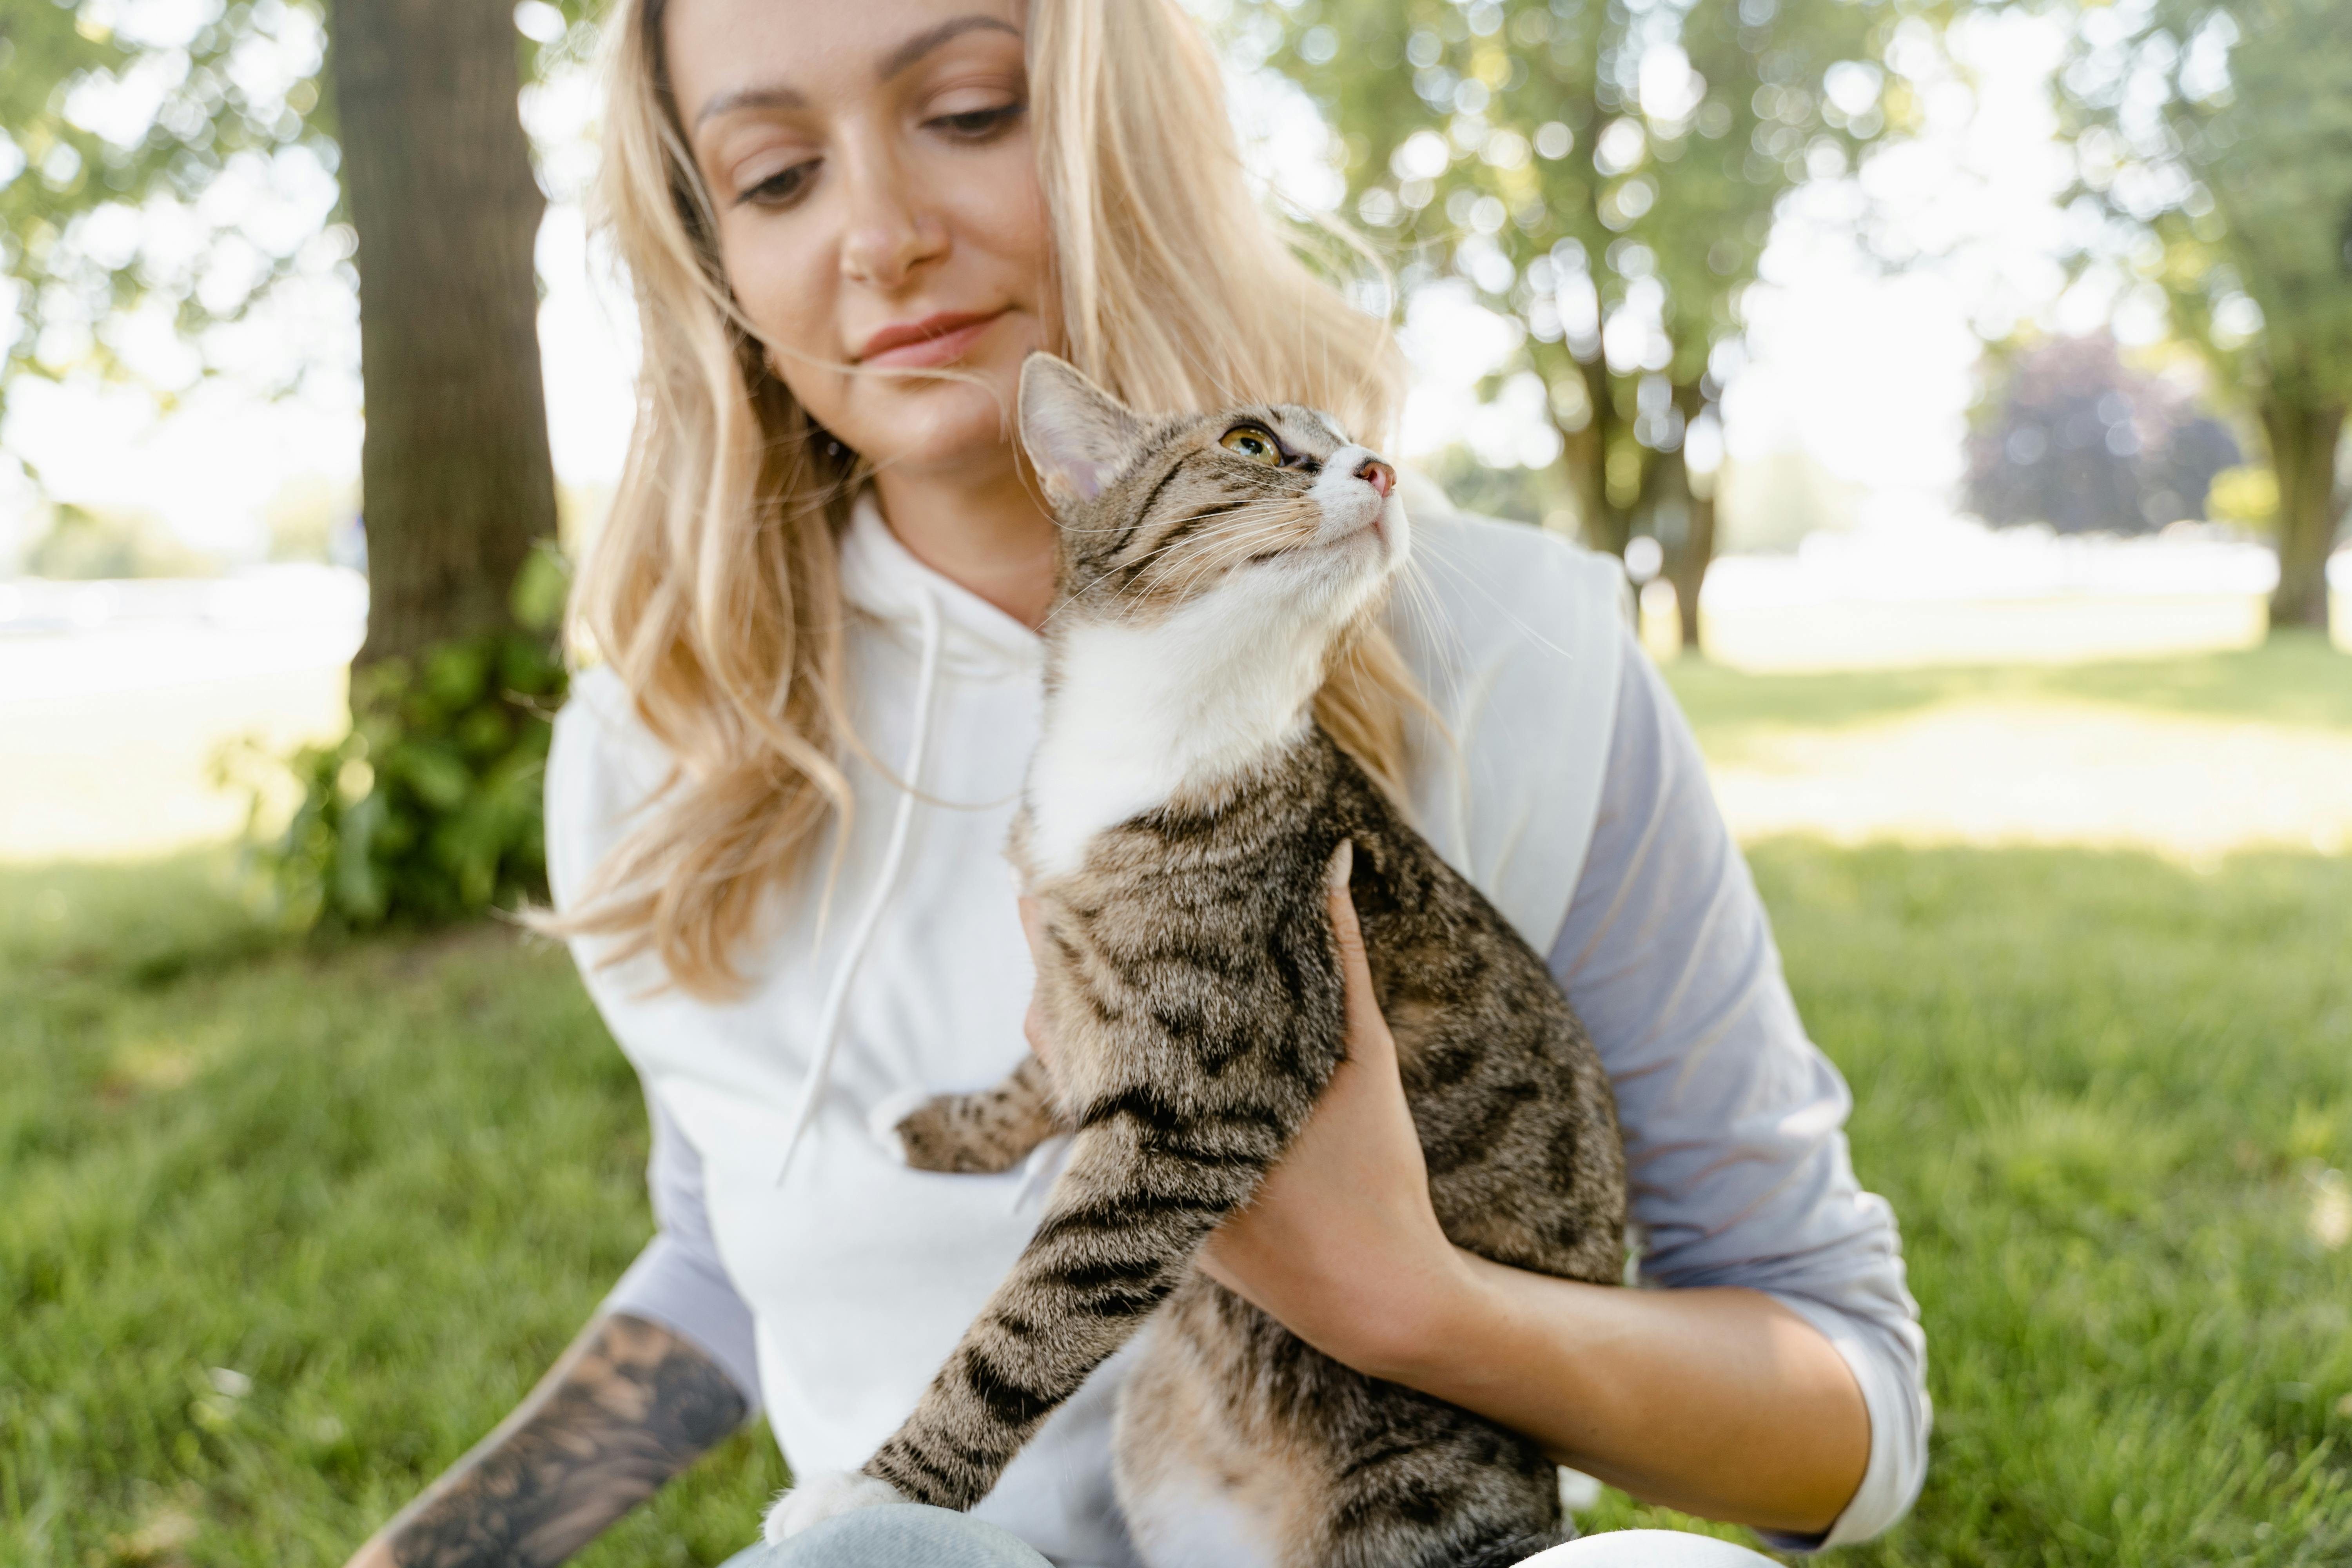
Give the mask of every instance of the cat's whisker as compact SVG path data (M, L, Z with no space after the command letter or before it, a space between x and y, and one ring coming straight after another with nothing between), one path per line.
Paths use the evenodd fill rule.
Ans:
M1254 507L1225 514L1224 521L1228 525L1235 518L1247 518L1257 506L1265 508L1265 519L1236 531L1228 526L1209 537L1192 536L1163 542L1127 565L1137 574L1130 586L1155 584L1163 578L1170 555L1198 541L1203 568L1223 564L1238 552L1255 552L1256 547L1274 539L1297 521L1286 503L1254 503Z
M1547 650L1565 658L1570 657L1567 649L1528 625L1474 575L1454 563L1432 555L1431 564L1444 567L1477 590L1513 626Z

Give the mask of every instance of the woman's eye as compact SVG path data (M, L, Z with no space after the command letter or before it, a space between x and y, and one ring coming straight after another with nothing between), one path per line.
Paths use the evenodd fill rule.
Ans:
M1227 433L1220 442L1223 447L1249 460L1268 466L1280 467L1284 459L1279 445L1269 433L1254 426L1240 426Z
M751 185L739 195L737 203L775 207L789 205L803 195L815 166L813 161L788 167Z
M933 127L942 129L958 137L969 140L984 140L1007 128L1024 113L1025 104L1016 102L939 116L927 122Z

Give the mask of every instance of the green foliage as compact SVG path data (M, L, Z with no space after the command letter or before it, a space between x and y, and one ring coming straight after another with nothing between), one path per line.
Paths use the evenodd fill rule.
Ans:
M1343 138L1353 216L1409 258L1402 278L1408 288L1452 270L1527 330L1524 362L1545 380L1591 539L1618 547L1633 511L1652 510L1679 481L1681 447L1690 422L1709 416L1719 389L1708 370L1718 347L1740 332L1739 293L1755 276L1778 200L1804 179L1844 174L1864 145L1916 112L1907 92L1877 65L1906 10L1892 0L1708 0L1637 7L1595 1L1305 0L1259 11L1280 24L1275 63L1312 92Z
M312 0L209 1L193 18L170 7L125 8L108 0L16 0L0 19L0 276L16 284L0 323L0 398L18 374L57 374L83 364L118 373L118 338L139 306L160 307L184 337L242 314L297 268L309 231L272 237L274 248L201 202L225 174L266 186L289 154L335 168L331 115L322 104L323 21ZM152 37L135 28L154 25L175 30Z
M133 310L160 308L184 342L202 348L204 329L244 315L297 271L350 258L349 230L299 223L243 221L246 195L218 208L203 200L224 178L247 188L307 186L339 169L340 153L327 58L331 16L322 0L197 0L194 7L124 5L119 0L14 0L0 11L0 278L16 286L0 292L0 407L14 377L90 368L110 375L127 372L120 351ZM532 75L590 57L596 40L589 0L530 1L517 11L532 30L517 40L520 66Z
M444 921L544 894L545 870L541 817L544 765L555 712L568 689L568 674L550 634L562 605L564 578L560 557L548 546L534 556L516 589L517 627L443 643L415 660L389 658L354 668L352 730L333 744L304 746L287 763L301 790L301 802L283 833L252 851L287 922L302 930L325 922L362 929L395 921ZM253 772L250 749L230 770ZM259 785L254 792L257 816L269 795Z
M2087 8L2057 84L2063 132L2073 140L2078 172L2073 200L2095 220L2090 254L2112 257L2166 294L2176 327L2211 359L2227 391L2252 397L2269 388L2299 402L2340 405L2352 399L2352 8L2336 0L2154 0L2144 5Z
M2272 626L2326 626L2329 598L2324 572L2347 506L2336 473L2347 408L2352 406L2352 7L2338 0L2155 0L2086 11L2058 85L2062 124L2074 138L2079 175L2074 199L2084 256L2120 265L2168 301L2174 327L2206 355L2228 395L2259 416L2279 494L2274 510L2281 576L2271 604Z
M2209 493L2208 510L2213 518L2242 523L2250 527L2267 530L2274 524L2279 502L2279 489L2275 476L2264 467L2236 466L2216 474Z
M1416 461L1425 474L1444 490L1451 504L1464 512L1522 522L1551 524L1556 517L1572 524L1572 515L1553 475L1523 468L1496 468L1484 463L1467 445L1457 442Z

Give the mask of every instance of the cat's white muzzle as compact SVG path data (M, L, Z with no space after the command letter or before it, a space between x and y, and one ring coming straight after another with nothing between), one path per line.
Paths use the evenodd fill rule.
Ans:
M1399 496L1392 485L1385 493L1361 475L1366 465L1378 459L1369 448L1350 444L1328 458L1308 494L1318 503L1321 515L1318 543L1339 545L1368 535L1383 566L1391 572L1402 566L1409 552L1409 525Z

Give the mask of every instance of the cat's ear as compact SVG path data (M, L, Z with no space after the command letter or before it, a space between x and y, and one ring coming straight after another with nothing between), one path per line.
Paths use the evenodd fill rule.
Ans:
M1020 381L1018 413L1022 442L1048 492L1058 500L1091 500L1140 454L1145 439L1145 427L1129 410L1068 363L1049 353L1037 353L1024 362Z

